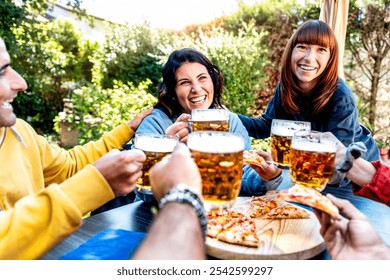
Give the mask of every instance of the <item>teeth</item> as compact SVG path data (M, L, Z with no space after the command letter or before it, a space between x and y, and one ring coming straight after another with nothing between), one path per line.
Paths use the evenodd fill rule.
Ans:
M315 67L311 67L302 65L300 65L300 68L304 70L311 71L317 69Z
M191 102L196 103L201 102L205 100L205 96L203 96L199 97L190 99Z
M2 107L7 108L8 108L12 107L10 103L6 101L5 101L2 106Z

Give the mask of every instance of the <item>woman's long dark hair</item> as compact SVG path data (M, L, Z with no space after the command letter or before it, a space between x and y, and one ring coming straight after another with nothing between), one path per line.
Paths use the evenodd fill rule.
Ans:
M210 108L223 108L221 101L222 100L223 82L223 75L219 68L215 65L204 55L198 51L190 48L186 48L173 51L170 55L162 70L162 77L163 79L158 88L158 102L155 107L157 108L161 108L161 106L166 109L171 117L180 115L184 111L178 100L175 89L177 81L176 80L176 70L184 64L189 62L192 63L194 62L199 63L206 67L211 77L214 87L214 94L213 101Z
M304 110L309 108L301 108L298 103L299 97L302 97L296 76L292 73L291 58L293 49L298 44L311 44L329 48L330 50L330 58L328 64L321 75L317 78L318 80L317 85L310 91L311 101L311 106L310 113L311 117L315 117L319 115L326 106L333 95L337 88L338 76L338 57L339 51L336 37L331 29L326 23L319 20L310 20L299 26L290 39L283 54L281 76L282 102L283 108L288 112L292 114L299 114Z

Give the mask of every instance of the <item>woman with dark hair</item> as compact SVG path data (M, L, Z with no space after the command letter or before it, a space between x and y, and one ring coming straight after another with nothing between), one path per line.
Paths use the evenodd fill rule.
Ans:
M189 131L187 122L190 117L191 109L207 109L214 108L225 109L222 103L223 80L223 76L219 68L215 65L204 55L195 49L185 48L180 50L176 50L172 52L162 70L163 79L159 86L158 93L158 101L153 112L144 119L137 130L137 133L151 133L175 135L179 138L181 142L186 142ZM263 162L263 168L253 169L246 165L244 165L241 189L243 193L247 193L253 195L258 195L263 194L268 190L277 188L281 181L281 170L274 165ZM246 142L245 149L250 151L251 147L251 142L247 132L236 114L230 112L229 117L229 130L234 133L239 134L244 136ZM264 152L258 151L266 160L271 159L270 155Z
M287 44L282 60L281 78L274 95L262 116L258 118L252 118L240 115L239 117L246 128L250 136L260 139L269 137L271 124L273 119L282 119L304 121L310 122L312 130L332 133L347 147L354 142L362 142L368 147L364 158L369 161L379 160L379 151L370 131L359 122L358 113L353 93L344 80L338 77L338 46L336 38L330 27L324 22L317 20L309 20L302 24L294 33Z

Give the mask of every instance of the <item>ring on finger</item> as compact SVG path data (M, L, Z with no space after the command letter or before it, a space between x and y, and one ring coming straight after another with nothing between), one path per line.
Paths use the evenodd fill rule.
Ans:
M180 137L179 133L176 133L175 136L180 139Z

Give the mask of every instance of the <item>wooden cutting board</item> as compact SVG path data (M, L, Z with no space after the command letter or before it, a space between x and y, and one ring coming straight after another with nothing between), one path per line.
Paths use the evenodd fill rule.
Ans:
M260 240L260 246L257 248L253 248L225 243L214 238L207 237L206 242L206 251L208 255L216 258L229 260L242 259L268 259L273 260L277 259L292 260L310 259L325 250L325 245L322 237L319 232L320 225L314 213L306 209L310 214L310 218L306 219L267 219L255 218L255 222L258 236ZM233 209L249 216L250 203L251 197L239 197L232 208ZM262 197L268 199L275 198L276 191L271 191Z

